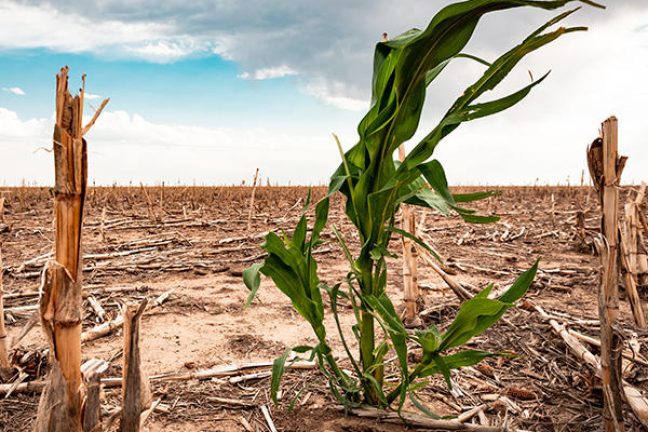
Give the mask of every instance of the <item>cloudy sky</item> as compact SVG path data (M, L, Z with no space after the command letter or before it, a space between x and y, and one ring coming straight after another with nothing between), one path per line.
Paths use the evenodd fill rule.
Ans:
M256 167L273 182L308 184L324 183L339 161L331 132L337 133L347 148L356 141L355 127L368 105L373 47L383 31L392 36L413 27L424 27L446 0L353 1L275 0L87 0L18 1L0 0L0 185L19 184L23 181L50 184L53 178L51 139L53 124L55 74L62 65L70 65L71 87L78 87L82 72L87 74L87 113L91 114L105 96L111 102L87 137L90 145L90 178L99 184L158 183L233 184L252 177ZM648 181L648 124L645 104L648 94L648 2L644 0L609 0L605 11L586 7L569 18L568 24L589 26L589 31L568 35L529 57L505 82L502 92L528 83L528 70L536 77L552 69L550 76L523 102L506 113L460 126L439 148L436 156L443 161L453 184L519 184L580 182L586 145L596 136L601 120L614 113L620 120L620 150L630 157L624 176L627 182ZM483 19L466 51L492 60L553 15L539 10L518 10L491 14ZM420 133L428 131L457 95L481 73L480 65L459 60L431 87Z

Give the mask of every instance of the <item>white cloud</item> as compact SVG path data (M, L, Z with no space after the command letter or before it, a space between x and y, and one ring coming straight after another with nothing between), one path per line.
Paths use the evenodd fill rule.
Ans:
M43 47L66 52L89 52L141 58L149 61L166 63L193 56L215 54L237 63L244 72L241 77L247 79L266 79L299 73L301 89L327 103L344 109L359 110L369 98L373 46L383 32L395 35L409 28L425 26L432 15L451 0L407 0L400 2L385 0L364 0L350 4L346 1L308 2L251 0L243 2L224 0L189 2L185 0L168 0L161 6L157 0L110 1L38 0L0 0L0 48L30 48ZM491 54L507 49L552 12L525 9L492 14L481 22L469 50L478 54ZM642 10L642 0L615 0L605 12L586 6L571 18L571 23L592 24L593 29L623 15L635 15ZM607 42L614 47L623 41ZM568 63L567 67L581 67Z
M101 2L56 0L38 7L0 0L0 49L44 47L64 52L112 52L164 63L202 53L214 53L237 63L248 79L267 79L280 73L276 64L298 72L298 89L336 107L360 112L368 107L373 45L383 31L393 35L413 26L423 26L444 1L408 0L404 3L377 0L370 9L362 2L351 4L336 0L328 2L256 1L187 2L183 0L170 0L157 8L154 0ZM648 74L648 12L639 0L617 0L604 12L586 7L568 19L570 24L591 26L588 32L567 35L523 62L497 94L528 82L527 67L537 76L551 68L554 72L520 105L495 117L463 125L440 145L438 155L445 165L452 183L532 183L537 176L541 182L576 181L584 167L584 148L596 134L600 121L612 113L620 118L620 152L630 156L624 176L625 181L646 180L648 126L642 117L648 92L644 77ZM157 124L133 113L105 112L90 135L92 176L103 182L173 180L174 176L188 183L193 178L209 183L236 182L258 166L274 180L307 182L326 178L338 161L328 130L300 133L293 130L232 129ZM34 157L47 157L49 168L51 155L31 154L36 146L51 146L51 123L46 119L19 119L12 111L0 112L0 148L11 144L12 150L0 154L14 163L3 164L3 178L20 180L26 171L37 173L44 184L50 182L51 174L32 165ZM517 42L522 36L552 14L531 10L494 14L481 22L467 51L491 59ZM480 66L463 61L450 66L431 90L428 105L420 124L424 134L448 105L480 72ZM334 131L341 132L347 145L356 141L352 124L334 125ZM152 161L147 169L141 161Z
M281 66L258 69L251 73L245 72L239 75L240 78L248 80L264 80L284 77L298 75L297 71L286 65L281 65Z
M190 56L193 54L205 51L207 49L201 47L189 40L168 41L161 40L148 43L142 46L135 46L127 50L135 55L135 56L151 62L162 63L170 63Z
M353 111L363 111L367 109L369 105L368 101L363 99L359 99L347 96L348 92L345 92L345 87L342 83L336 82L330 83L320 80L320 83L307 84L303 90L307 94L311 95L323 101L328 104L344 110Z
M263 177L269 177L271 181L286 184L290 182L304 184L324 182L340 160L337 150L328 131L303 133L263 128L246 128L204 127L180 124L162 124L149 121L140 115L119 111L103 113L86 137L89 145L89 178L96 180L98 184L110 184L116 181L122 184L143 182L151 184L162 181L173 183L237 184L253 175L255 167L260 168ZM39 149L51 148L53 118L22 120L15 112L0 107L0 151L3 169L0 175L0 184L20 184L25 177L40 184L51 184L53 180L53 165L51 153ZM343 135L344 142L351 142L351 138Z
M178 59L194 52L180 45L190 46L194 50L208 51L209 47L190 43L187 36L178 36L173 25L163 22L106 20L99 18L92 19L77 14L60 12L50 4L30 5L19 4L11 1L0 2L0 48L13 49L46 48L56 51L74 53L104 51L119 55L132 55L153 61L166 61ZM167 42L167 39L178 37L178 41Z
M24 96L27 94L19 87L11 87L7 88L5 86L2 90L9 93L19 96Z
M51 132L51 128L52 124L50 120L44 119L32 119L24 121L20 119L16 113L0 106L0 136L2 141L18 141L35 139L39 140Z
M87 100L96 100L101 98L101 95L94 94L87 92L84 93L84 98Z

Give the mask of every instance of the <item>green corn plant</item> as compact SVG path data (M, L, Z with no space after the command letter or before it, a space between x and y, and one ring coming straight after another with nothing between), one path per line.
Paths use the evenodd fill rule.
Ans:
M250 290L248 304L252 301L260 285L260 274L267 276L291 301L294 308L311 326L318 340L317 345L293 347L292 351L310 354L317 362L334 396L348 408L362 403L386 408L398 401L399 410L409 394L414 405L425 410L414 394L432 374L441 374L451 386L451 370L475 364L487 357L504 354L460 348L494 324L529 289L537 270L537 262L519 277L506 292L497 298L489 298L492 284L461 305L453 321L442 331L433 326L412 333L404 327L387 292L389 243L393 236L406 236L434 254L434 250L414 235L395 227L395 214L403 203L433 209L445 215L456 213L468 223L489 223L499 220L496 216L478 214L463 204L492 196L491 192L456 194L450 192L444 169L438 160L431 159L439 142L462 123L498 113L520 102L547 74L506 96L485 102L475 102L485 93L495 88L525 56L565 34L587 29L583 27L551 28L579 8L561 13L533 32L519 44L490 63L462 52L481 18L487 13L521 7L551 10L560 8L576 0L470 0L447 6L435 15L425 30L412 29L393 39L378 43L375 49L371 107L358 126L359 142L345 153L338 141L342 162L331 178L328 195L316 204L313 225L309 231L306 213L310 198L292 235L268 233L262 246L267 253L266 261L252 266L243 273L244 282ZM485 67L483 74L460 95L433 129L413 147L401 163L394 160L395 149L413 137L418 128L427 88L452 60L479 61ZM333 231L351 268L343 282L330 286L320 280L313 252L321 243L320 236L327 223L330 197L338 191L346 198L345 214L357 231L360 241L359 251L354 255L340 232L333 226ZM324 322L325 308L323 296L328 297L330 308L346 357L340 360L333 356ZM350 332L360 349L356 356L340 322L338 308L340 302L351 305L356 321ZM271 394L275 398L289 353L289 350L274 363ZM386 356L395 354L399 379L386 381ZM414 364L408 363L408 344L422 350L421 360ZM601 7L591 1L581 0L589 5ZM339 365L345 360L345 370Z

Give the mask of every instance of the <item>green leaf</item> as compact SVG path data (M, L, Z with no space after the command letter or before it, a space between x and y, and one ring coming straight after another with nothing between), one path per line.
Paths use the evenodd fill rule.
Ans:
M454 199L448 188L448 184L444 169L438 160L433 160L423 164L419 164L418 169L430 185L444 200L450 204L454 204Z
M497 300L487 298L493 286L488 287L477 295L462 304L454 320L441 337L442 341L437 351L441 352L447 349L461 345L467 342L472 338L482 333L496 322L511 305L515 301L522 297L531 284L537 271L538 261L532 267L521 275L507 291Z
M349 297L340 291L340 284L336 284L334 287L328 290L331 308L338 331L339 336L344 348L348 358L355 371L358 376L363 375L351 352L346 340L340 321L338 309L338 297L341 296ZM353 300L349 299L352 303L353 305Z
M490 283L487 287L474 296L473 298L487 298L494 287L494 283Z
M553 41L564 34L585 29L581 27L561 28L546 34L538 34L547 28L546 24L534 32L520 44L501 56L490 65L479 80L465 90L453 105L438 125L422 140L414 148L408 155L399 169L399 177L404 177L406 172L430 157L439 141L459 126L461 122L488 115L493 114L516 104L526 96L531 88L537 84L536 82L513 94L499 100L471 106L471 103L485 92L492 89L500 83L517 64L526 55ZM556 3L548 2L517 2L517 6L525 5L550 8L559 7L569 2L568 1ZM489 2L485 0L483 2L466 2L475 7ZM504 8L514 6L510 4Z
M479 63L488 67L491 66L491 63L477 56L466 53L461 53L457 55L456 54L455 58L465 58L473 60Z
M444 198L434 190L428 189L423 189L418 191L411 197L405 200L405 203L409 204L438 210L442 215L447 216L449 215L452 208Z
M393 232L409 239L413 241L422 247L427 251L440 262L441 262L442 264L443 260L437 253L434 249L421 239L415 235L404 230L398 228L394 226L388 226L385 231Z
M407 390L408 393L411 394L423 388L424 388L430 384L429 380L418 380L417 382L413 383L410 384Z
M288 412L291 413L293 412L297 402L301 399L301 397L305 390L306 390L310 387L309 386L307 382L295 395L293 399L291 401L288 408Z
M351 267L355 272L355 263L352 255L345 241L335 225L333 225L333 231L342 249L345 256Z
M410 400L415 407L425 415L430 418L437 420L448 418L452 417L443 417L438 415L425 406L416 395L413 391L409 395Z
M486 358L491 357L509 356L509 354L501 353L493 353L484 351L472 350L466 350L442 357L443 363L448 370L471 366L479 363ZM423 368L419 376L424 377L430 376L439 373L443 373L443 370L439 368L436 363L431 363Z
M248 268L243 271L243 279L246 286L250 291L245 304L245 307L248 307L256 296L258 290L260 286L260 270L263 266L263 263L257 263L252 265Z
M319 202L316 206L315 215L315 221L312 232L311 237L311 244L313 245L319 239L321 232L326 225L328 219L329 207L329 199L325 198Z
M308 190L307 197L302 208L302 215L305 215L307 211L311 201L312 197L312 190L310 187Z
M301 354L311 351L313 351L313 347L311 346L305 345L302 345L291 348L293 349L290 350L297 353L303 353Z
M474 211L457 206L453 194L449 191L447 179L443 168L440 162L435 159L417 166L417 170L421 173L430 186L434 190L435 194L428 193L426 194L418 192L415 196L418 199L424 198L425 203L440 210L443 214L448 215L450 208L458 214L468 223L479 224L497 222L500 218L494 215L486 216L476 215ZM484 192L479 194L460 195L460 199L481 199L486 196ZM440 199L444 200L441 203Z
M497 300L481 298L473 298L463 302L454 320L442 336L442 342L438 350L440 352L463 344L467 342L472 338L482 333L496 322L497 322L510 305Z
M416 332L416 340L423 350L424 354L435 354L442 341L438 329L433 325L432 325L425 330Z
M378 261L387 257L393 258L397 258L398 256L392 253L385 247L381 245L379 245L370 251L370 255L374 261Z
M436 369L442 374L447 385L449 389L452 389L452 384L450 368L445 362L443 357L439 355L432 355L430 358L431 362L435 365Z
M457 203L472 202L482 200L493 196L497 196L501 194L501 191L487 191L470 193L462 194L453 194L454 201Z
M341 189L342 185L346 182L348 178L345 174L341 176L333 176L329 185L329 189L327 194L327 198L333 195Z
M278 403L277 396L282 378L285 370L285 364L292 350L293 349L287 349L282 355L274 360L272 369L271 386L271 395L272 401L276 404Z
M507 291L500 296L499 300L506 303L512 303L518 300L525 294L532 283L538 270L539 260L538 258L531 268L520 275Z
M292 242L300 251L304 251L307 229L307 224L306 217L304 214L300 219L295 230L293 235Z
M473 224L488 224L498 222L500 219L500 217L496 215L490 215L486 216L473 214L461 211L460 213L458 210L458 213L465 222Z
M317 276L317 266L310 253L310 248L306 251L295 245L293 241L284 242L275 233L269 232L262 247L269 253L260 272L271 278L275 284L283 293L289 297L296 311L310 323L320 341L324 340L326 332L323 323L323 305L319 287L320 282Z

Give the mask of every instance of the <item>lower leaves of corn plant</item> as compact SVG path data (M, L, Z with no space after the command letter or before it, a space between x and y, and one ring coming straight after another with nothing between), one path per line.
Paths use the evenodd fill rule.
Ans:
M395 227L395 217L401 203L434 209L444 215L457 214L468 223L492 223L499 219L494 215L480 215L464 204L493 196L493 192L451 194L442 164L432 157L439 142L462 123L503 111L523 100L548 74L510 94L490 101L477 101L481 96L494 89L525 56L567 33L585 30L582 26L550 29L577 9L561 13L533 32L519 44L490 63L462 52L481 18L487 13L521 7L550 10L562 7L576 0L470 0L447 6L435 15L425 30L413 29L393 39L377 44L375 51L371 107L358 126L359 142L345 153L338 141L342 162L331 178L328 195L317 204L310 231L306 214L308 202L293 233L268 233L262 246L268 254L266 260L245 270L243 278L250 291L249 304L260 286L261 274L267 276L290 299L295 310L310 324L317 340L317 345L293 349L316 360L334 396L347 407L364 404L402 407L409 394L413 404L427 412L414 393L427 383L426 378L439 373L450 387L452 370L476 364L486 358L506 354L461 348L490 327L527 291L536 274L538 263L522 274L504 294L493 299L491 285L461 305L453 321L442 330L433 326L413 332L405 328L387 292L389 243L393 236L407 236L434 254L434 250L417 237ZM434 128L417 143L401 162L394 160L394 150L413 137L418 128L428 86L451 61L476 61L485 66L483 74L458 97ZM349 265L346 279L330 286L320 280L313 252L321 243L320 234L327 225L330 197L339 191L346 199L345 213L360 239L360 250L352 252L340 231L331 226ZM324 321L326 310L322 295L327 296L345 357L338 359L333 355ZM271 390L275 399L288 356L288 352L275 361ZM338 307L341 303L351 307L356 322L350 329L342 328ZM386 358L395 357L399 380L387 382ZM411 364L408 354L411 344L423 351L420 361ZM598 6L589 0L581 3Z

